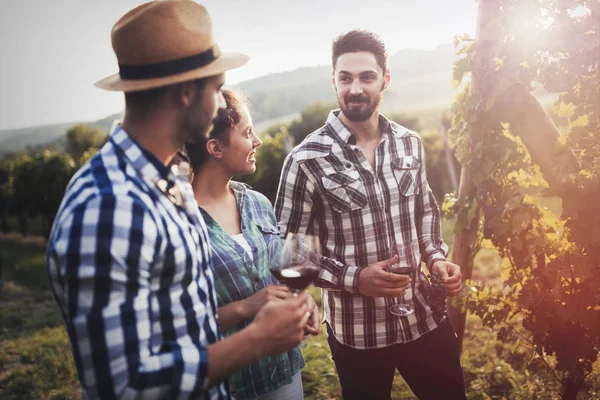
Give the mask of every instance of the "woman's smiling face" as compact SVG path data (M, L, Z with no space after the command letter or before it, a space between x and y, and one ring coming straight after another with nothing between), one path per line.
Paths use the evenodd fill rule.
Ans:
M256 158L255 160L256 149L263 143L254 131L250 114L247 106L243 105L240 111L241 116L240 120L232 129L229 135L229 142L223 149L223 156L220 161L231 170L232 175L251 174L256 170Z

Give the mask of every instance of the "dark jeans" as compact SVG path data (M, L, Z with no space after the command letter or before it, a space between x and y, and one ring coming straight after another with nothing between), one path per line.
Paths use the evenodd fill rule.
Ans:
M376 400L389 400L395 371L397 369L417 397L422 400L443 400L466 399L463 376L458 351L458 342L451 324L446 320L438 328L411 342L393 345L382 349L360 350L343 345L335 339L328 324L328 340L342 389L343 400Z

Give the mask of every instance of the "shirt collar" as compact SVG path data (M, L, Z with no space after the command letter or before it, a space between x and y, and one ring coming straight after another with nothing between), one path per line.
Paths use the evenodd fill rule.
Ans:
M174 176L169 174L172 172L175 176L186 173L189 168L189 160L183 151L180 150L168 166L163 164L155 155L143 147L122 128L119 124L115 124L109 136L114 145L121 151L135 169L139 172L143 179L151 183L155 184L160 180L175 180Z
M235 181L230 181L230 186L233 192L237 202L240 213L240 217L245 220L246 214L251 211L247 208L245 203L247 198L247 192L250 186L244 183Z
M244 207L244 202L246 198L247 190L250 189L250 186L244 183L231 180L229 185L233 192L236 199L237 206L240 211L240 216L243 220L248 207ZM199 207L207 225L213 227L218 225L215 220L211 217L209 213L205 211L202 207Z
M168 174L169 168L163 164L151 153L139 145L120 125L115 125L110 135L110 139L118 150L120 150L130 163L142 176L146 180L155 182L162 178L164 179Z

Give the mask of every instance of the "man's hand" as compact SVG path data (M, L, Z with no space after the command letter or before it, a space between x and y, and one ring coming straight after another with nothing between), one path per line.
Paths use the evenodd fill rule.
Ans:
M283 300L292 296L291 292L287 286L281 285L269 285L260 290L242 301L242 313L246 319L253 318L266 303L273 300Z
M310 314L307 305L309 295L302 293L295 297L291 297L285 300L277 301L271 301L264 305L248 328L252 330L254 338L259 346L260 352L264 355L273 354L277 354L288 351L297 346L302 342L304 335L304 330Z
M411 282L410 276L396 274L386 271L391 265L398 262L398 256L394 255L391 259L378 262L361 269L358 278L358 289L361 294L372 297L401 297L409 286Z
M437 272L444 283L446 287L448 292L448 296L452 297L457 295L462 289L462 275L460 267L458 265L445 261L436 261L432 266L432 272Z
M314 335L314 336L318 335L320 327L320 321L319 310L317 305L312 296L308 295L307 307L309 314L308 320L304 330L305 335Z

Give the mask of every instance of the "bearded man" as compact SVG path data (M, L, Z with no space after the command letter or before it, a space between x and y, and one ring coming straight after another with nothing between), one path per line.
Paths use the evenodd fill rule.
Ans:
M456 336L448 320L435 314L423 293L429 284L421 268L422 259L430 271L438 273L449 295L456 295L462 288L460 267L446 261L447 247L442 238L440 212L426 179L424 150L419 135L389 120L379 113L384 91L390 86L390 72L387 66L387 52L383 41L370 31L350 31L334 40L332 59L333 68L332 79L340 109L331 111L325 125L311 134L289 154L284 163L275 206L280 230L284 237L290 232L315 234L320 238L323 255L320 274L315 284L323 289L323 318L327 325L329 343L340 381L344 399L389 399L395 370L399 371L419 399L465 399L465 392ZM410 305L414 312L403 316L390 312L391 307ZM405 275L394 274L391 267L400 262L409 272Z

